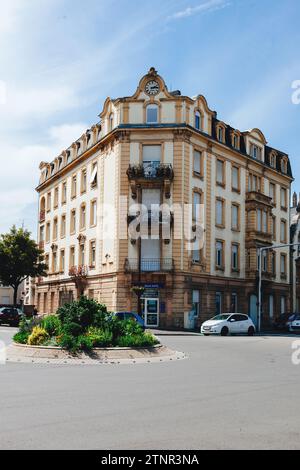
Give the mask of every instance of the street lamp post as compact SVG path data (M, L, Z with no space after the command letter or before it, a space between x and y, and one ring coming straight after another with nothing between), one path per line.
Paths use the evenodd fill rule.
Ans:
M284 244L276 245L261 247L259 249L259 271L258 302L258 331L260 332L261 328L261 324L262 302L262 255L264 251L279 249L285 248L288 247L293 247L300 246L300 243L292 243L288 244Z

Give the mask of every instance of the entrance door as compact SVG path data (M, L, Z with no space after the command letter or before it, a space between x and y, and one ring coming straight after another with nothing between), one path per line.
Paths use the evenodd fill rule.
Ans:
M159 325L159 299L157 298L145 298L144 301L144 314L145 326L148 327L158 327Z
M255 295L251 295L250 298L250 316L256 328L258 325L258 311L257 300L257 296Z

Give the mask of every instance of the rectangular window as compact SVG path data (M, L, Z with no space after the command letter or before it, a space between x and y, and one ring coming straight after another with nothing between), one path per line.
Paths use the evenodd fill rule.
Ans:
M286 243L287 241L287 224L285 220L281 220L280 231L280 239L281 243Z
M55 273L57 272L57 252L55 251L53 251L52 256L52 272Z
M76 229L76 211L74 208L71 212L70 219L70 233L73 234L75 233Z
M223 253L223 242L221 241L217 241L216 244L216 267L220 269L223 269L224 264Z
M51 209L52 204L51 199L51 192L48 192L47 195L47 211L49 212Z
M262 230L262 211L261 209L257 209L257 231L261 232Z
M237 293L232 293L231 296L231 306L230 311L233 313L237 313L238 309L238 297Z
M61 218L61 238L64 238L66 234L66 215L62 215Z
M267 213L268 212L264 211L262 213L262 229L264 233L268 233L268 218Z
M286 297L282 296L281 295L280 304L280 312L281 314L285 314L286 312Z
M193 194L193 220L198 221L200 220L200 212L201 198L201 194L198 192L194 191Z
M65 182L62 183L61 201L62 204L65 204L67 200L67 183Z
M239 268L239 245L237 244L232 244L232 269L233 271L237 271Z
M272 216L272 239L275 241L277 237L276 234L276 216Z
M146 123L151 124L159 123L158 122L158 106L155 104L151 104L147 106L146 111Z
M95 200L91 201L90 212L90 224L92 227L97 225L97 202L98 201Z
M216 315L218 315L222 314L222 293L220 292L216 292L215 299L215 311Z
M239 230L239 206L236 204L232 204L232 215L231 213L232 219L232 230Z
M216 225L222 227L224 226L224 201L221 199L216 199Z
M81 204L83 205L80 208L80 230L84 229L86 226L86 208L85 204Z
M224 185L225 183L225 177L224 173L225 165L224 161L222 160L217 159L216 168L216 182L221 185Z
M57 186L54 190L54 207L56 208L58 207L59 197L59 189Z
M192 293L192 310L194 314L195 317L199 317L200 315L200 291L198 290L193 290Z
M96 243L94 240L90 242L90 266L91 268L95 268L96 264Z
M64 249L60 251L60 272L62 272L63 273L65 269L65 251Z
M56 217L53 221L53 240L57 240L58 234L58 221Z
M160 164L161 160L161 145L144 145L142 149L143 166L144 170L144 175L147 177L155 177L157 169Z
M50 241L50 222L47 222L46 227L46 243L49 243Z
M85 262L85 245L83 244L81 244L79 248L79 264L82 266L84 266Z
M287 271L286 262L286 256L285 254L281 254L280 259L280 266L281 276L286 276Z
M87 176L86 169L83 169L81 172L81 194L85 193L86 191Z
M75 248L76 247L72 246L71 245L70 250L69 267L71 268L75 266Z
M97 177L98 167L97 162L92 163L91 176L90 183L91 187L96 187L97 185Z
M202 156L201 152L195 150L194 152L193 169L194 173L198 176L200 176L203 174L202 169Z
M74 198L77 196L77 176L75 175L73 175L72 180L71 193L71 197Z
M287 207L287 190L285 188L281 188L281 208L286 209Z
M234 166L232 168L232 189L237 190L241 189L240 188L239 179L239 168Z
M276 204L276 185L274 183L270 183L269 186L269 196L272 200L272 203L275 204Z

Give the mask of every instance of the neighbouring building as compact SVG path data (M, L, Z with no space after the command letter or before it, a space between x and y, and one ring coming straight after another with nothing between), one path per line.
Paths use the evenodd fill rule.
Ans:
M13 304L13 300L14 296L13 289L12 287L2 286L0 283L0 307L5 306L12 306ZM24 295L24 281L19 287L18 291L17 300L17 304L20 306L23 301Z
M300 312L300 246L295 246L291 252L291 264L290 268L291 274L291 288L293 303L290 309L294 312ZM291 211L290 217L291 221L290 236L291 240L289 241L292 243L300 243L300 194L299 196L299 200L297 199L297 195L295 192L293 195Z
M35 304L35 285L36 281L35 278L29 277L24 281L24 308L27 312L29 311L33 311Z
M98 122L52 161L40 163L39 200L39 245L44 249L49 271L48 277L37 279L36 304L40 313L53 312L60 305L83 293L104 303L113 311L137 310L137 297L132 287L142 287L142 303L147 325L166 327L179 327L196 325L217 313L233 311L249 313L257 323L258 247L288 242L290 222L290 197L292 174L288 155L268 145L263 133L257 128L243 132L218 119L216 112L211 110L202 94L192 98L168 90L162 77L153 68L141 79L133 96L106 100ZM290 264L288 248L266 252L263 261L263 323L269 323L277 314L290 310L289 284ZM137 240L133 237L123 238L124 229L136 218L134 206L137 202L145 204L151 217L153 205L163 203L170 208L170 237L162 237L163 223L159 214L160 228L157 238ZM186 225L177 216L174 206L192 204L192 220L196 227L198 215L197 207L202 203L204 210L205 244L190 252L182 233ZM107 226L105 214L110 204L117 212ZM111 237L103 236L106 231L117 234Z

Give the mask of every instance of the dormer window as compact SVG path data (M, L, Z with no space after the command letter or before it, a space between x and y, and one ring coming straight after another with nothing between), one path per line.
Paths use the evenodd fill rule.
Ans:
M199 111L196 111L195 116L195 127L197 130L201 130L202 127L201 122L201 115Z
M219 126L218 125L217 132L217 138L219 142L223 142L224 140L224 131L223 127Z
M239 142L239 135L234 132L232 134L232 147L235 149L239 150L240 145Z
M250 154L254 159L261 160L261 149L257 145L251 144L250 149Z
M149 104L146 109L146 123L149 124L154 124L158 123L158 105L154 104Z
M282 158L281 163L281 172L285 174L287 173L287 160L286 158Z
M270 166L275 169L276 169L276 154L274 153L273 152L270 156Z

